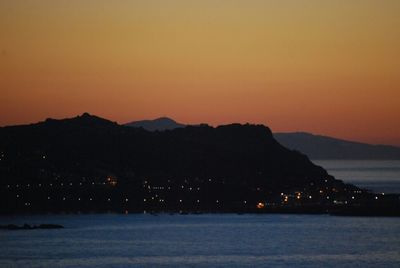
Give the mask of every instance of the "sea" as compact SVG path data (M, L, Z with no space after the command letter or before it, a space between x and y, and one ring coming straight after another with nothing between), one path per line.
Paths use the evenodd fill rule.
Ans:
M217 214L181 215L161 214L76 214L0 216L0 224L22 224L27 223L32 225L46 223L63 225L65 229L41 230L43 229L10 231L0 230L0 267L400 267L400 217L346 217L323 215L265 214ZM389 191L399 187L400 161L384 161L379 163L375 161L335 162L323 161L317 163L328 169L331 174L347 182L352 182L360 186L367 186L376 191Z
M377 193L400 193L400 160L313 160L312 162L326 169L330 175L347 183L351 183L357 186L371 191Z

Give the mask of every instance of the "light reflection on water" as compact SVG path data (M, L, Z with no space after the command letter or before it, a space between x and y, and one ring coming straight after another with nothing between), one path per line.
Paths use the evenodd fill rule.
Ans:
M158 216L135 214L125 215L104 214L100 215L52 215L9 217L0 217L0 224L14 223L21 224L57 223L65 225L65 229L51 230L0 231L0 267L124 267L128 266L143 267L177 267L181 266L202 267L306 266L343 267L400 267L400 218L338 217L323 215L247 215L223 214L183 215L170 215L162 214Z

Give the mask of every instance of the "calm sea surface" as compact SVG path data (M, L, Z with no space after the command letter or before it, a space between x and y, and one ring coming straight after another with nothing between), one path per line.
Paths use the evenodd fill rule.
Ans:
M400 193L400 161L398 160L391 161L373 160L358 160L360 161L352 160L325 160L321 161L313 160L314 163L323 167L332 175L336 178L356 185L360 187L369 189L375 192L396 193Z
M67 228L55 230L0 231L0 267L161 267L324 267L400 267L400 218L339 217L324 215L243 215L227 214L175 215L162 214L158 216L138 214L122 215L110 214L100 215L55 215L4 217L0 218L1 223L14 223L21 224L27 222L31 224L48 223L62 224Z

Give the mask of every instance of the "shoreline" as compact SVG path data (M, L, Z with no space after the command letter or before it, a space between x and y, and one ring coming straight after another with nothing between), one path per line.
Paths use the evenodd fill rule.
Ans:
M199 215L222 215L226 214L247 215L274 215L278 214L285 215L322 215L342 217L400 217L400 211L396 210L372 210L368 208L359 209L359 210L351 208L341 208L343 209L321 210L282 209L274 209L272 210L268 209L261 211L257 210L251 211L214 211L206 210L202 211L196 210L157 210L129 211L117 211L113 210L105 211L70 211L48 212L38 212L12 213L0 214L0 217L38 216L51 216L74 215L148 215L153 216L168 215L172 216ZM0 225L0 230L1 228L10 224Z

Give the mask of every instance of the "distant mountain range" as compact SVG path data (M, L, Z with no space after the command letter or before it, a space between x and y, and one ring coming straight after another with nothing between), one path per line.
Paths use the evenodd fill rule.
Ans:
M316 135L304 132L295 132L291 133L273 133L275 139L284 146L290 149L299 151L305 154L312 159L400 159L400 148L398 147L385 145L374 145L363 143L344 140L326 136ZM149 131L156 131L171 130L177 128L181 128L187 126L184 124L178 123L172 119L165 117L164 117L153 120L147 120L137 121L126 124L127 126L136 127L141 127Z
M324 136L301 132L296 132L294 133L274 133L274 136L277 141L286 147L292 149L299 151L307 155L312 159L370 159L400 159L400 148L386 145L374 145L350 141Z

